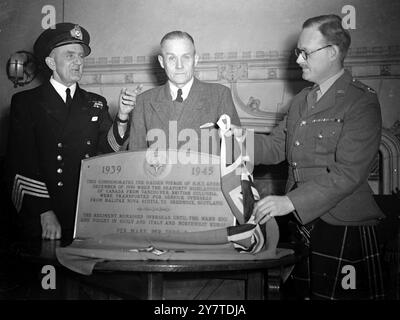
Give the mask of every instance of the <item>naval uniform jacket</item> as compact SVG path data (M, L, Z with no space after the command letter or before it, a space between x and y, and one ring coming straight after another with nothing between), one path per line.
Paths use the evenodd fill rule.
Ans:
M327 223L335 225L364 225L376 223L378 218L384 216L373 199L372 191L367 181L374 160L377 155L381 138L381 119L380 106L375 92L354 78L346 71L316 103L313 109L307 110L306 97L311 88L306 88L293 98L285 119L267 135L255 135L255 163L275 164L287 159L289 164L289 170L287 186L287 195L293 203L299 220L305 225L319 217Z
M73 230L81 160L96 155L120 150L128 135L123 138L119 136L117 123L112 121L109 114L106 100L101 96L84 90L77 86L71 105L69 109L51 84L48 82L36 88L18 93L13 96L11 104L9 140L6 162L6 176L14 205L22 220L23 231L33 235L41 235L40 214L49 210L54 211L63 229Z
M169 83L154 88L144 92L137 97L137 103L133 111L129 145L129 149L135 150L146 149L152 144L147 139L147 133L153 129L158 129L165 134L167 148L169 147L168 143L171 139L180 140L176 144L178 149L186 142L182 141L185 138L180 139L179 133L183 133L185 129L193 129L196 133L197 137L201 138L201 131L200 126L207 123L216 123L222 114L229 115L233 124L240 125L240 121L229 89L221 84L206 83L194 78L193 83L188 96L182 103L172 101L170 90ZM176 121L176 127L177 135L169 132L170 126L170 121ZM201 144L198 140L198 149L195 151L201 151ZM175 130L172 124L171 130Z

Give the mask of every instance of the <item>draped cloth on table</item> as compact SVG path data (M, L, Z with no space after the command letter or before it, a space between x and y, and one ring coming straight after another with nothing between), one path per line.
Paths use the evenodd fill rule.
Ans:
M223 115L218 122L221 134L221 187L225 198L235 218L235 225L225 228L203 231L172 233L150 234L127 233L106 235L84 240L75 239L69 247L56 248L56 254L60 263L74 271L87 275L91 274L95 265L99 262L110 260L254 260L277 259L288 254L292 254L294 250L277 248L279 237L278 225L273 217L267 223L261 226L255 223L252 214L254 203L260 198L254 185L252 176L244 165L247 160L244 144L245 136L243 132L235 135L231 129L229 116ZM239 149L240 153L233 163L228 166L227 157L226 136L233 136Z

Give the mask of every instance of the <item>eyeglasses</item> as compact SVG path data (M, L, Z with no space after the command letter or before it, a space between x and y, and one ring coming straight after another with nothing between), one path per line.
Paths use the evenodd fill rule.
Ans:
M330 44L325 46L310 52L307 52L304 50L297 48L294 50L296 57L299 57L300 54L304 60L307 60L310 55L323 49L333 46L334 45Z

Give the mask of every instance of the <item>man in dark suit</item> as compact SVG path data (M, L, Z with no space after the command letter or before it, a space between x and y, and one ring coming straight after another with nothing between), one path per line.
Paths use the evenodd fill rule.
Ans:
M59 23L53 28L45 30L35 42L34 51L39 60L45 63L52 73L51 78L39 87L15 94L12 98L11 106L9 139L6 163L6 175L13 203L19 215L23 236L41 236L46 239L71 238L74 226L75 210L81 160L98 154L119 151L127 138L128 117L133 107L121 103L114 123L109 115L107 103L104 97L81 89L77 83L81 79L84 59L91 51L89 44L90 38L88 32L78 25L70 23Z
M299 233L310 247L309 265L298 266L293 276L311 286L311 299L378 299L384 296L375 226L383 215L374 201L367 179L379 148L381 137L381 119L380 106L376 94L371 88L352 78L351 74L343 69L343 62L350 44L350 35L342 26L340 18L336 14L309 18L304 24L295 50L297 61L303 71L303 79L315 83L313 87L306 88L294 97L284 120L267 136L256 135L255 140L255 163L272 164L287 160L290 166L289 170L286 196L266 196L255 205L254 212L258 221L266 221L272 216L282 216L293 212Z
M165 84L147 91L137 97L137 103L132 116L132 122L129 141L129 149L135 150L146 149L154 143L161 148L178 148L184 147L191 150L218 153L219 144L215 140L211 140L213 135L205 132L214 126L222 114L229 115L233 124L240 125L240 121L232 99L230 89L220 84L205 83L193 76L199 58L195 50L194 40L188 33L180 31L172 31L164 36L161 41L161 52L158 57L159 63L166 73L168 80ZM214 145L218 148L211 149ZM200 127L205 127L203 131Z

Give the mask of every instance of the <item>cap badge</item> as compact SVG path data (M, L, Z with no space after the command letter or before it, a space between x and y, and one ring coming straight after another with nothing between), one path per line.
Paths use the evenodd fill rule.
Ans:
M70 32L70 33L72 37L77 39L82 40L83 38L82 32L79 26L80 25L75 25L75 26Z

